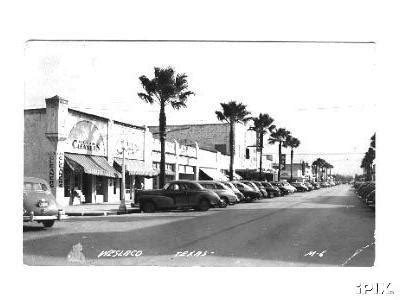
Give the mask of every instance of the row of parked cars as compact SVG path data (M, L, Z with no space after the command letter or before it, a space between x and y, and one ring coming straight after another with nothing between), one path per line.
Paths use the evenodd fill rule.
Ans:
M282 196L297 192L304 192L334 185L334 183L295 182L289 183L286 181L272 182L244 180L238 181L199 181L180 180L168 182L162 189L136 191L135 202L139 204L141 211L147 213L151 213L157 210L184 209L188 209L193 208L200 211L206 211L213 207L225 207L242 202L251 202L258 199L265 198L270 198Z
M375 208L375 182L373 181L369 181L363 182L359 181L355 181L353 184L356 193L361 200L367 205L373 208Z

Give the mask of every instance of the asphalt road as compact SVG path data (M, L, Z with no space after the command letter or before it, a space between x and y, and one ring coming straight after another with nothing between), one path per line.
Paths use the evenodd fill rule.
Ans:
M277 198L259 200L253 203L246 203L224 208L212 209L206 212L180 211L100 217L78 217L56 223L53 228L45 229L40 224L28 223L24 225L23 242L23 251L24 263L28 265L145 265L172 266L365 266L373 266L375 257L374 233L375 229L375 212L360 202L348 184L329 188Z

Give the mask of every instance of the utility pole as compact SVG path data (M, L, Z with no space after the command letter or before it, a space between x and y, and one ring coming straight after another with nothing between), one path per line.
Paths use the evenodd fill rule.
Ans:
M120 201L119 212L124 213L126 213L127 207L126 209L125 196L125 156L126 146L124 141L121 141L122 147L121 146L122 156L122 171L121 190L122 190L121 193Z

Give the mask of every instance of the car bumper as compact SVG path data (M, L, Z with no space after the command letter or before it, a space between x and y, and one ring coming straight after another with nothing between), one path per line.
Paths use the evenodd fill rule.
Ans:
M67 217L67 216L63 210L59 210L57 214L55 215L35 215L32 213L29 215L25 215L23 216L23 220L24 222L35 221L57 220L60 221L68 218Z

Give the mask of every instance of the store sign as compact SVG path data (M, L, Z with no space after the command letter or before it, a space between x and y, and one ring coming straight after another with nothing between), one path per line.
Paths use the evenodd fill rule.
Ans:
M80 121L74 126L70 132L68 140L71 147L73 151L77 153L90 154L105 155L106 151L103 138L99 130L95 124L89 121Z
M50 152L49 155L49 184L51 188L55 188L57 187L62 188L64 185L64 153L60 152Z

